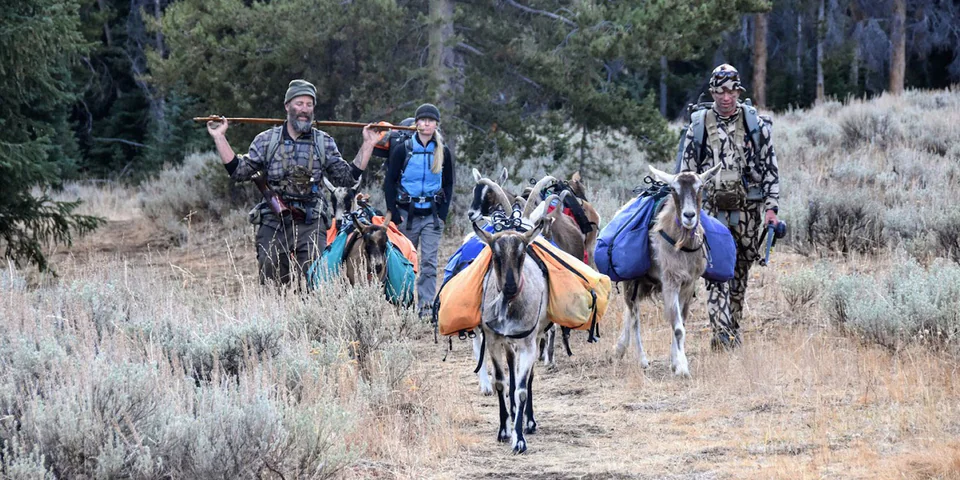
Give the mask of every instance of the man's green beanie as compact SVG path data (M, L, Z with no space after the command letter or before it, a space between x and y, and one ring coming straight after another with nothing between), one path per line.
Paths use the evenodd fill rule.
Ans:
M295 97L304 95L309 96L316 102L316 89L314 85L302 79L295 79L290 82L285 95L284 104L288 103Z

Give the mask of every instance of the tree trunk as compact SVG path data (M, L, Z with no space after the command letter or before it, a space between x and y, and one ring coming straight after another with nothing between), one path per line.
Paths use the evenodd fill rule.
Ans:
M904 90L905 72L905 31L906 11L905 0L894 0L893 5L893 16L891 20L891 31L890 35L891 41L890 78L890 83L889 90L891 94L896 95L902 94Z
M660 65L661 69L660 74L660 113L665 119L667 115L667 97L668 93L666 79L667 81L668 65L666 56L660 56Z
M113 45L112 36L109 24L109 22L105 19L103 23L103 27L106 47L112 47ZM102 13L106 12L105 0L97 0L98 9Z
M453 15L454 11L454 0L429 0L430 31L428 40L429 50L430 80L430 94L441 111L441 116L455 114L456 97L455 78L455 51ZM452 138L446 138L448 144L452 150Z
M804 78L802 66L803 41L802 30L802 12L797 12L796 36L797 38L795 64L795 71L796 75L795 79L796 99L799 103L802 99L803 87L803 78Z
M755 22L754 31L753 54L753 99L757 108L766 108L766 84L767 62L767 43L768 21L767 13L759 13L754 16Z
M860 66L862 59L862 22L866 18L856 2L849 2L849 16L853 23L854 32L853 36L853 56L850 67L850 82L852 86L852 91L855 96L859 96L861 92L860 85Z
M162 125L165 120L165 97L157 92L154 98L156 105L154 114L154 118ZM166 53L163 36L159 27L155 34L155 48L162 58L166 57ZM159 23L162 18L162 0L154 0L154 15L157 22Z
M823 56L824 39L826 26L825 23L825 0L820 0L818 8L817 19L817 35L816 58L816 70L817 74L816 93L816 103L819 104L823 102L825 98L824 87Z
M855 40L852 61L850 67L850 81L855 95L859 96L860 88L860 66L862 55L862 50L859 40Z

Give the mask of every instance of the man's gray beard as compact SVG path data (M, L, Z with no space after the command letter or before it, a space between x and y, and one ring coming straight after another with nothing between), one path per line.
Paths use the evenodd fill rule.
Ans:
M288 115L288 121L293 127L296 132L301 134L310 132L312 128L313 124L313 120L311 115L310 120L303 121L293 115Z

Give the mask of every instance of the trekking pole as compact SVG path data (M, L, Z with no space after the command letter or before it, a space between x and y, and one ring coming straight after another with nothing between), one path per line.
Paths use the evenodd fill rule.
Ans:
M404 126L373 123L369 124L360 122L330 121L314 121L313 125L317 127L334 127L363 128L369 125L373 128L378 129L391 129L398 130L417 131L417 127L413 126L408 127ZM241 123L258 124L279 125L283 123L285 119L254 118L244 117L230 117L209 116L205 117L194 117L192 121L204 123L210 121L219 122L225 120L231 123Z

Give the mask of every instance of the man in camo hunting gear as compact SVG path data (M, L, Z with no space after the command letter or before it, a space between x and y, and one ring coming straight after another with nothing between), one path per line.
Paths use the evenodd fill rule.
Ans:
M325 231L329 227L330 219L322 183L324 176L334 185L352 187L365 170L379 134L368 124L363 130L363 143L351 166L343 159L333 138L325 132L313 127L316 89L311 83L298 79L290 82L284 98L286 121L281 125L262 132L255 137L247 154L237 155L226 139L227 122L208 122L207 127L216 144L217 151L228 173L236 181L249 180L254 173L266 175L267 184L293 212L291 216L279 217L263 201L250 212L250 221L259 227L256 234L257 254L261 284L269 280L285 284L290 283L291 271L290 258L292 252L296 259L295 267L305 274L311 262L316 259L325 247Z
M772 140L770 119L760 116L752 106L739 102L739 96L744 90L738 72L732 65L724 64L714 69L709 80L709 90L714 100L712 108L696 111L691 117L691 124L682 140L678 169L702 173L718 163L725 166L704 188L703 206L707 212L729 226L737 245L737 259L734 279L723 283L708 283L708 310L713 333L711 345L714 349L732 348L741 344L740 327L749 271L754 262L762 257L759 233L769 224L778 224L779 179L777 159Z

